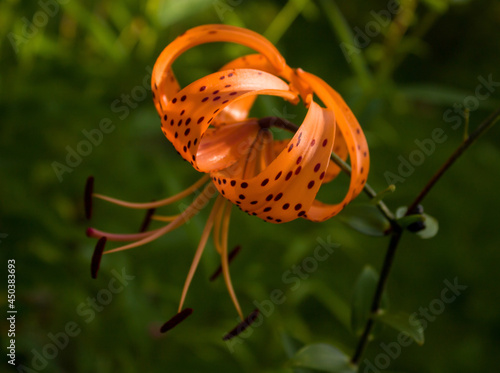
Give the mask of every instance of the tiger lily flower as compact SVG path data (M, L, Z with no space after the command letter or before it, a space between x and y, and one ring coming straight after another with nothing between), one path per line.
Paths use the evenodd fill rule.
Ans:
M357 120L340 95L323 80L301 69L290 69L283 57L269 41L255 32L228 25L205 25L188 30L165 48L155 63L152 76L152 89L154 102L161 121L161 130L183 159L204 176L189 188L173 197L149 203L131 203L93 193L93 179L88 182L86 190L87 211L89 216L92 196L127 207L149 209L148 218L167 222L163 227L134 234L112 234L89 227L87 235L100 239L93 257L92 273L95 278L102 254L121 251L146 244L175 229L194 216L213 196L217 195L204 229L182 292L178 313L162 327L162 332L170 329L191 314L192 310L183 306L189 286L209 237L212 232L214 245L221 257L221 270L229 293L242 322L224 338L229 339L245 328L257 315L257 309L245 319L232 285L229 272L228 235L231 209L234 204L245 212L271 223L282 223L301 218L316 222L325 221L338 213L361 192L366 182L369 166L368 148L364 134ZM218 71L201 78L181 88L172 70L172 64L183 52L198 45L213 42L229 42L238 43L254 49L257 53L241 57L226 64ZM297 127L278 117L249 118L249 111L258 95L278 96L294 104L301 102L308 110L303 123ZM349 159L351 170L349 188L342 201L336 204L323 203L315 199L320 187L334 179L341 169L330 160L333 152L343 160ZM177 216L167 217L154 215L151 209L167 205L186 197L199 189L203 190L186 210ZM284 127L294 132L290 140L273 140L272 126ZM107 251L103 248L106 241L133 241L128 244Z

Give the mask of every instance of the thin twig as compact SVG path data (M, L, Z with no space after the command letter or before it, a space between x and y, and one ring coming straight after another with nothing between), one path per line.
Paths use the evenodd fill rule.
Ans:
M471 145L484 133L493 126L500 117L500 108L494 112L484 121L478 126L478 128L465 139L448 159L428 182L408 208L407 213L413 211L415 207L419 204L443 175L455 162L467 148Z

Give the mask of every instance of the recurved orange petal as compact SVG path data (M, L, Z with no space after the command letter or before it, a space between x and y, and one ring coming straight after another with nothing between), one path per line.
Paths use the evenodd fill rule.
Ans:
M299 76L310 84L314 91L326 106L335 112L338 126L345 140L349 154L351 165L351 179L349 189L343 201L338 204L333 205L315 201L307 212L307 219L314 221L323 221L328 219L335 215L342 210L344 206L359 194L365 185L369 168L369 156L367 143L363 132L356 118L348 106L339 94L325 82L316 76L299 69L298 72Z
M238 175L234 175L225 170L211 174L218 179L226 180L226 184L215 184L219 190L227 199L236 204L243 210L267 221L276 223L287 222L305 216L315 197L325 175L333 145L335 129L335 119L332 111L321 107L312 101L303 123L285 149L259 174L252 178L245 179Z
M260 54L253 54L240 57L228 63L221 68L220 71L233 69L246 68L254 69L270 73L277 76L279 73L275 67L271 64L267 58ZM251 108L257 96L250 96L237 101L226 107L217 118L215 125L219 123L238 121L244 120L248 115Z
M162 130L165 135L184 159L191 163L200 172L210 172L220 167L216 164L212 166L207 162L203 162L203 167L197 163L197 152L203 137L208 128L214 119L225 107L238 100L251 95L261 94L279 96L289 100L295 100L296 96L284 81L270 74L256 70L245 69L223 71L211 74L192 83L176 94L160 112L162 123Z
M233 42L247 46L262 54L277 71L282 71L286 65L283 57L270 41L253 31L233 26L216 24L194 27L178 37L165 48L158 58L154 66L152 76L152 87L156 108L159 113L177 93L174 89L177 82L175 77L171 69L172 63L185 51L195 46L206 43L217 42Z

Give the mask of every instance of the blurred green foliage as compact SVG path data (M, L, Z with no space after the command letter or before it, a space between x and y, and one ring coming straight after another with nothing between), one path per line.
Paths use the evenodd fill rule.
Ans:
M379 191L387 187L387 171L398 175L398 167L419 149L416 140L430 139L435 128L441 128L447 138L396 184L396 191L384 199L393 210L408 203L463 138L464 119L452 111L456 105L471 105L470 124L471 130L500 103L499 85L491 86L489 98L473 100L483 79L499 82L500 3L493 0L402 0L396 28L376 19L394 2L278 0L169 0L127 1L42 0L35 2L8 0L0 3L0 142L1 248L2 264L10 257L16 260L17 310L16 338L17 362L33 368L33 358L73 322L80 330L39 372L70 372L292 372L289 358L304 344L326 342L352 356L357 338L350 330L350 303L356 279L367 264L379 269L388 239L363 236L334 218L320 225L301 220L282 225L267 224L235 210L231 224L230 245L242 244L244 250L231 266L233 282L246 313L270 300L273 289L283 290L285 302L274 307L262 324L240 343L227 344L220 338L238 322L222 281L210 283L206 280L218 264L218 256L210 242L186 302L195 312L187 321L166 336L159 336L158 327L175 313L183 282L207 214L206 210L187 225L147 246L105 257L98 280L89 278L89 264L95 241L85 237L82 196L86 176L95 175L97 191L128 200L148 201L177 193L198 178L195 172L180 160L161 132L148 87L149 71L163 47L188 28L207 23L225 23L247 27L265 35L278 46L290 66L300 67L322 77L343 95L363 125L370 145L372 162L369 182ZM426 325L424 346L403 347L399 356L391 360L389 370L409 372L455 372L494 371L500 344L498 269L500 259L498 226L500 166L500 132L496 127L466 153L424 201L425 211L439 220L440 232L431 241L408 235L403 239L388 286L391 309L412 314L441 296L446 278L469 287ZM234 45L220 45L196 48L174 66L183 83L215 70L243 51ZM142 215L103 203L96 203L92 225L111 231L134 232L141 223ZM134 279L93 315L86 299L95 297L123 267ZM55 173L54 162L67 165L68 155L103 121L110 126L99 143L63 172ZM333 253L303 278L289 274L327 238L338 244ZM360 372L381 357L381 344L397 340L397 331L383 328L367 349ZM286 107L281 101L261 99L255 115L272 115ZM320 196L333 200L345 190L333 184ZM343 53L342 42L356 48L351 57ZM2 323L2 345L6 348L7 323ZM355 46L352 36L365 45ZM6 308L6 291L0 302Z

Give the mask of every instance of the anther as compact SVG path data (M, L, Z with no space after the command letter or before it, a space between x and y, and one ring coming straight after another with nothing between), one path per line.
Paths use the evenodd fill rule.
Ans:
M94 177L90 175L87 179L85 187L84 198L84 202L86 218L90 219L92 215L92 197L94 186Z
M228 255L228 263L230 263L236 256L240 251L242 246L238 245L237 246L233 248L233 249ZM223 266L219 265L218 269L211 275L209 279L210 281L214 281L222 272L222 267Z
M160 333L164 333L170 330L186 319L186 318L192 314L193 310L192 308L185 308L165 323L164 323L160 329Z
M260 312L258 309L255 309L247 318L240 323L233 329L223 337L223 340L226 341L231 339L240 334L254 322L255 322Z
M145 216L140 228L139 232L145 232L147 229L148 228L153 216L156 209L154 208L150 208L152 209L148 209Z
M96 279L103 253L105 245L107 240L106 237L101 237L98 241L95 248L91 261L91 278Z

